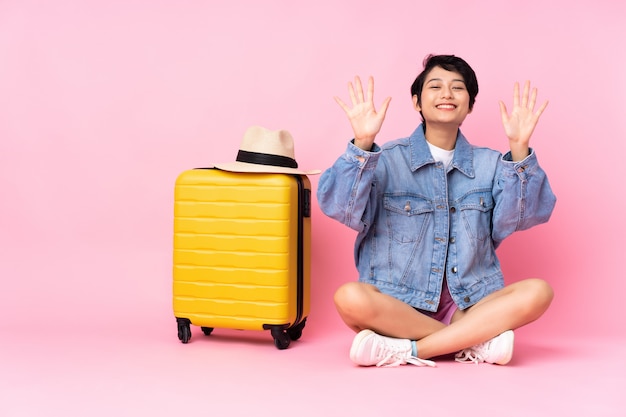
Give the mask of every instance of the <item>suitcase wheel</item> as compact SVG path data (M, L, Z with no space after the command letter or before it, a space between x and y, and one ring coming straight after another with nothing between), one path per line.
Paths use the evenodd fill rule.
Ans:
M289 337L292 341L299 340L302 335L303 328L305 327L306 322L306 318L296 326L287 330Z
M288 348L290 344L291 340L286 330L283 330L280 326L276 326L271 328L271 334L274 340L275 345L278 349L283 350Z
M211 327L201 327L201 329L204 334L204 335L209 336L212 332L215 329Z
M185 319L177 318L178 337L181 342L185 344L188 343L191 337L191 329L190 327L191 323L189 319Z

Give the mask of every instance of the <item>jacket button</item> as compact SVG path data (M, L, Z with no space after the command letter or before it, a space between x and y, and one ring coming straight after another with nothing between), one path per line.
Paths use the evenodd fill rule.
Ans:
M457 273L458 269L457 267L452 267L451 271L453 272L451 273Z
M451 243L455 243L455 237L451 237L449 241Z
M464 297L464 302L470 302L470 300L471 300L469 296L465 296L467 297Z
M451 207L450 210L451 213L455 213L456 212L456 208L455 207Z

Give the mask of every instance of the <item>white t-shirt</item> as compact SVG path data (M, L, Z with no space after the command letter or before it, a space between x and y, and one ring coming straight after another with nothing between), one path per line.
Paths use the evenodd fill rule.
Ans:
M454 154L454 150L446 150L435 146L428 142L427 143L431 153L435 161L443 163L447 173L450 169L452 161Z

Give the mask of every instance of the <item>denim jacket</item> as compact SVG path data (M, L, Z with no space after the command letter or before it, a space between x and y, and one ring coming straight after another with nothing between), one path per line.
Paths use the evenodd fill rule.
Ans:
M433 160L421 124L410 137L387 143L381 147L375 144L369 153L349 143L345 153L320 177L317 194L320 207L325 214L357 231L354 256L359 275L359 281L375 285L383 292L417 308L429 311L437 310L445 277L452 298L460 309L465 309L504 286L503 274L495 251L502 240L514 232L548 221L556 201L544 172L539 166L534 151L522 161L512 162L510 152L504 156L495 150L471 145L459 130L451 168L446 173L442 163Z

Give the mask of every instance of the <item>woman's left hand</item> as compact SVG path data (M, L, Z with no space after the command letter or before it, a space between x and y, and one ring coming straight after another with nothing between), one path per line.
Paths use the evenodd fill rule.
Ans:
M510 116L503 101L499 102L501 113L502 123L510 144L513 161L520 161L527 157L529 153L529 141L541 115L549 103L547 100L535 111L537 92L537 88L530 89L530 82L526 80L521 98L519 83L515 82L513 100L513 108Z

